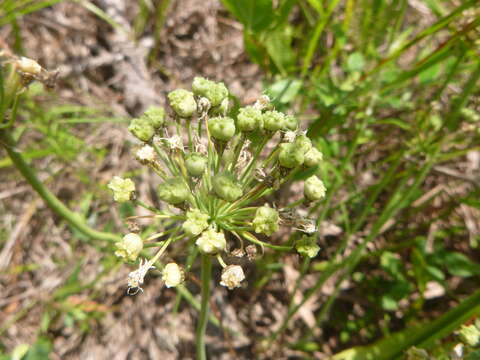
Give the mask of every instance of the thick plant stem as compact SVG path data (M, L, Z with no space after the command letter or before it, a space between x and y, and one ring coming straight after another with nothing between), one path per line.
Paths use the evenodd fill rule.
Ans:
M51 192L44 185L37 177L35 172L28 164L20 152L16 148L16 144L8 130L0 130L0 143L5 149L15 167L18 169L25 179L55 213L61 216L72 226L85 235L93 239L111 242L119 241L120 237L114 234L94 230L85 223L79 215L69 209Z
M201 306L196 332L196 346L197 360L206 360L205 337L205 333L208 321L209 309L210 287L211 273L212 267L211 256L202 254L201 271Z

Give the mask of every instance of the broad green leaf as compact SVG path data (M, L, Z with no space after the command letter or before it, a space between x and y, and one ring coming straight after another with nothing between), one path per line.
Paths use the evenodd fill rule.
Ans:
M270 96L274 103L279 104L285 104L290 102L296 97L300 90L302 86L302 81L295 79L283 79L278 81L271 86L265 92Z
M272 0L222 0L223 5L244 25L247 30L257 33L268 28L272 23L275 18L272 6Z
M443 261L449 273L455 276L468 277L480 274L480 265L473 262L463 254L458 252L447 252L443 258Z
M347 61L347 67L350 72L357 71L359 72L362 71L365 65L365 60L362 54L358 52L356 52L349 55Z

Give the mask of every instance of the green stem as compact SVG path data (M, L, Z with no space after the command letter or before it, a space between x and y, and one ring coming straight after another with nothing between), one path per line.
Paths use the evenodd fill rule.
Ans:
M72 226L85 235L91 238L104 241L113 242L121 240L119 236L109 233L97 231L88 226L79 215L67 208L54 194L50 192L38 178L34 170L28 164L21 154L16 148L15 142L10 133L6 130L0 130L0 142L4 147L13 163L27 181L46 203L55 213L61 216Z
M196 335L196 346L197 360L206 360L205 333L208 321L209 309L210 287L212 264L210 255L202 254L201 271L201 305L200 314L197 326Z

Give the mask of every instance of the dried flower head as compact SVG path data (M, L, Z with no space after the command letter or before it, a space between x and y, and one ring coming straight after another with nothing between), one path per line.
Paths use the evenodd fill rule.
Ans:
M224 268L222 272L220 285L227 287L229 290L233 290L233 289L241 286L241 282L245 279L245 276L242 267L238 265L230 265Z

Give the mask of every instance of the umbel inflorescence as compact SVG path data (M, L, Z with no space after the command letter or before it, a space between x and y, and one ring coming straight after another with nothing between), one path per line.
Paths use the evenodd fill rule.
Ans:
M192 91L178 89L168 93L168 101L171 108L170 115L162 107L151 107L142 116L131 121L129 131L144 144L136 152L136 159L156 173L162 181L157 190L158 197L165 205L159 210L137 199L134 181L115 176L108 185L116 202L132 201L152 211L152 218L161 219L165 227L159 232L144 239L133 231L116 244L116 255L132 262L136 261L145 247L159 248L150 259L141 259L139 268L129 274L128 287L130 293L138 291L146 274L162 256L170 245L176 242L184 242L186 247L195 247L200 253L216 257L223 268L220 284L231 289L240 286L245 277L242 266L225 264L224 255L243 256L246 252L250 259L257 249L267 247L283 251L295 248L301 255L313 257L318 253L315 222L296 213L297 206L307 206L323 198L326 190L322 181L315 174L304 181L304 198L281 209L266 202L266 198L300 171L318 166L322 159L322 153L315 148L308 137L298 129L297 118L274 110L268 96L262 96L253 106L231 107L231 96L224 84L197 77L193 80ZM163 267L162 278L168 288L183 283L185 276L183 268L172 261ZM286 244L274 244L272 240L282 225L294 229L295 233Z

